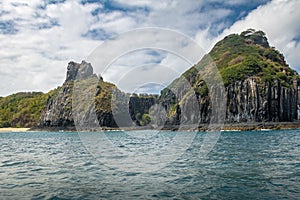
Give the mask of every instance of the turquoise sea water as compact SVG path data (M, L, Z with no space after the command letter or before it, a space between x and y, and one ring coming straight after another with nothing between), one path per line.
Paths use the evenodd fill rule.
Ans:
M199 150L208 133L197 133L192 143L183 154L178 156L174 162L166 163L164 167L158 170L144 172L140 171L125 170L120 166L111 165L109 156L102 160L99 154L97 158L91 154L91 150L84 142L79 133L47 133L43 132L13 133L0 133L0 199L299 199L300 195L300 130L287 130L281 131L222 132L214 148L205 156L201 156ZM132 136L121 132L106 132L105 134L110 140L112 145L129 152L133 155L139 156L139 163L159 162L154 159L155 155L147 156L147 149L159 149L174 137L175 132L164 132L156 133L149 131L141 131L145 136L150 133L151 137L138 136L139 132L137 130ZM123 156L111 155L111 159L123 160ZM164 163L163 159L158 161Z

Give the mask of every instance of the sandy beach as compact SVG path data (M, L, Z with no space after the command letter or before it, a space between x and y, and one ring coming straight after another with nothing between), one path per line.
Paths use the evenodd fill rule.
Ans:
M9 127L7 128L0 128L0 132L25 132L29 130L29 128L13 128Z

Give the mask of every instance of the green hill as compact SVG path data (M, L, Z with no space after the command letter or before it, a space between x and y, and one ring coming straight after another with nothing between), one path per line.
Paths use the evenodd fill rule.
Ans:
M177 124L181 116L179 107L185 106L185 99L188 99L194 92L199 102L201 116L199 121L204 122L208 122L210 118L210 114L212 106L209 94L209 89L203 79L203 75L210 73L212 64L216 66L221 76L225 87L226 95L223 99L227 101L226 116L226 121L231 122L236 122L279 121L291 121L297 118L298 93L299 77L298 73L289 67L281 53L273 47L270 46L264 32L252 29L248 29L240 34L232 34L227 36L216 44L210 52L201 59L199 63L189 69L180 77L174 81L166 88L162 90L160 100L167 110L170 117L170 123L175 124L174 119L177 118ZM188 81L192 90L186 88L184 80ZM181 95L176 99L172 91L176 91ZM188 119L188 116L183 117Z
M27 93L23 92L4 97L0 99L0 128L7 127L31 127L37 124L39 120L40 115L46 103L48 95L38 92L31 92Z
M289 86L292 80L298 78L297 72L289 67L281 53L273 47L270 47L264 32L260 31L256 31L253 29L249 29L239 34L232 34L227 36L215 45L208 55L205 56L198 64L183 74L189 81L191 76L195 77L198 72L195 68L197 68L205 63L207 59L205 59L209 56L218 68L223 80L225 86L233 83L239 80L244 80L253 76L258 77L260 82L263 83L267 82L272 83L276 80L280 81L282 85ZM201 77L199 77L192 81L200 81Z

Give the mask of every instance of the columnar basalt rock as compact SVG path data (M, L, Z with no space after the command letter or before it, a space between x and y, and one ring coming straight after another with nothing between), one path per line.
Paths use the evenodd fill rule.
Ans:
M210 123L216 123L215 117L220 117L218 123L231 124L237 124L241 123L246 124L251 124L271 122L294 122L299 120L300 106L299 98L300 86L299 81L294 81L294 87L283 87L277 80L273 84L267 83L263 84L259 84L256 78L249 78L242 81L237 81L233 84L225 87L224 101L226 101L226 112L224 117L220 116L212 115L212 99L208 96L204 97L198 96L198 106L194 103L189 103L187 99L183 101L166 105L165 108L169 108L176 107L173 112L170 108L166 113L175 113L172 115L168 115L166 126L166 128L177 127L183 123L191 125L191 128L196 122L201 126ZM199 108L199 113L194 111ZM193 113L197 113L196 117Z
M274 85L266 84L259 86L255 78L250 78L243 81L238 81L234 84L229 86L226 88L227 94L227 101L226 122L232 123L237 122L252 122L271 121L275 122L282 121L292 121L297 119L297 104L299 104L297 96L299 95L297 88L287 88L281 86L280 82L276 81Z

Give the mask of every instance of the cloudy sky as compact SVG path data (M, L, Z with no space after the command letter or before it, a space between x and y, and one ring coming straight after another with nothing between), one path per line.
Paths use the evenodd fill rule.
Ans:
M281 51L292 68L300 72L300 48L299 44L300 36L300 0L258 0L254 1L240 0L163 0L159 1L151 0L120 0L108 1L84 0L80 1L66 0L1 0L0 7L0 96L4 96L21 91L42 91L46 92L62 84L65 78L67 63L72 60L78 62L88 59L89 55L100 45L105 41L132 30L153 27L157 27L172 30L191 38L208 53L214 44L228 34L233 33L238 33L249 28L253 28L263 30L269 39L270 44ZM101 73L105 80L124 86L135 77L142 79L147 76L147 70L152 70L152 74L166 74L168 79L172 79L190 67L190 64L177 56L162 50L142 50L121 56L111 64L111 67ZM151 91L142 83L133 83L139 86L133 87L129 85L121 89L144 92ZM168 81L157 82L153 80L147 84L154 88L158 89ZM165 71L157 71L158 67L166 69Z

